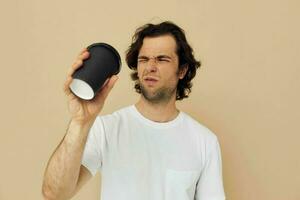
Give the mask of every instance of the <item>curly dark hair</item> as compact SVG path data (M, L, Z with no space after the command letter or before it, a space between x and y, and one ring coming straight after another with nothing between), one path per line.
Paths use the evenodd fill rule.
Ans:
M172 35L176 41L177 51L177 55L179 59L179 70L181 70L185 67L189 67L183 79L179 79L177 87L176 96L176 100L181 100L188 97L191 90L192 85L191 80L196 76L196 71L201 65L200 61L195 60L193 53L193 50L186 40L185 33L181 28L172 22L166 21L158 24L153 24L149 23L142 26L138 28L132 38L132 42L126 52L126 60L127 64L133 71L130 75L132 80L136 82L134 87L137 93L141 93L141 90L138 79L137 68L138 55L143 43L143 39L146 37L155 37L165 35Z

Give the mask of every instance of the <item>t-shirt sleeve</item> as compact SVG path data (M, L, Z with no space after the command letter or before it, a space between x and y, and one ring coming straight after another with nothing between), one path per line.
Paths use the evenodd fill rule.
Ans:
M208 151L208 156L206 160L205 164L203 168L197 184L195 198L197 200L225 200L224 188L223 187L222 166L221 152L219 143L217 137L215 137L215 139L211 146L210 151Z
M104 130L101 118L98 115L89 131L82 158L81 164L85 166L90 172L94 177L99 169L100 172L102 165L102 156L103 150L102 152L103 147L104 135Z

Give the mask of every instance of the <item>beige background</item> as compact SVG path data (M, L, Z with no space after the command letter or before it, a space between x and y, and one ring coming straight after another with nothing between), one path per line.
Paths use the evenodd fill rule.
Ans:
M69 116L65 97L62 88L67 71L81 49L93 42L108 42L118 49L122 57L123 65L119 80L108 99L102 114L110 113L122 107L136 102L138 98L133 89L133 83L129 78L129 71L124 60L124 53L130 43L132 34L137 27L148 22L158 22L162 20L171 20L184 28L197 56L203 64L194 81L194 86L190 98L178 104L179 108L187 112L215 132L219 139L222 149L224 182L227 198L231 200L300 200L300 160L299 156L300 80L300 55L299 0L263 0L233 1L214 0L138 1L44 1L32 0L22 1L1 1L0 11L1 29L1 77L0 89L1 93L0 186L0 200L32 200L41 199L41 186L44 169L51 154L65 133ZM99 199L100 183L99 173L74 199Z

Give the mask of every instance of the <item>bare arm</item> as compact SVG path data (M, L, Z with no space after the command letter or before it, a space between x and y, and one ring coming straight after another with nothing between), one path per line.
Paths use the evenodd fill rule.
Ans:
M43 185L42 189L43 195L46 199L53 199L57 200L64 199L68 199L75 195L82 186L91 176L84 166L81 166L81 160L88 133L92 123L84 125L80 125L73 121L71 121L67 132L65 136L51 157L46 168L44 178Z
M108 79L105 84L92 100L87 101L78 98L71 92L69 86L72 81L72 75L78 68L82 66L83 60L89 58L89 52L85 48L79 55L77 59L69 71L64 87L64 92L68 98L69 108L71 115L71 119L66 134L52 155L49 160L44 174L44 178L42 188L42 193L45 199L50 200L62 200L71 198L91 177L91 175L85 167L81 165L81 161L88 134L96 118L103 108L105 100L116 81L118 77L115 75Z
M92 175L85 166L81 165L80 170L79 178L77 184L77 185L73 194L73 195L77 194L77 193L82 187L84 185L92 178Z

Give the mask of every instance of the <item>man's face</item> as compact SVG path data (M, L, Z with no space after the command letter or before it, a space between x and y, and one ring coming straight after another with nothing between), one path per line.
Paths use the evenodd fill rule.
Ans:
M176 52L176 42L174 38L170 35L163 35L165 36L152 37L148 37L144 38L143 43L138 56L138 66L137 68L141 92L145 99L153 103L166 102L176 94L176 90L179 77L184 77L184 74L178 72L178 65L179 61Z

